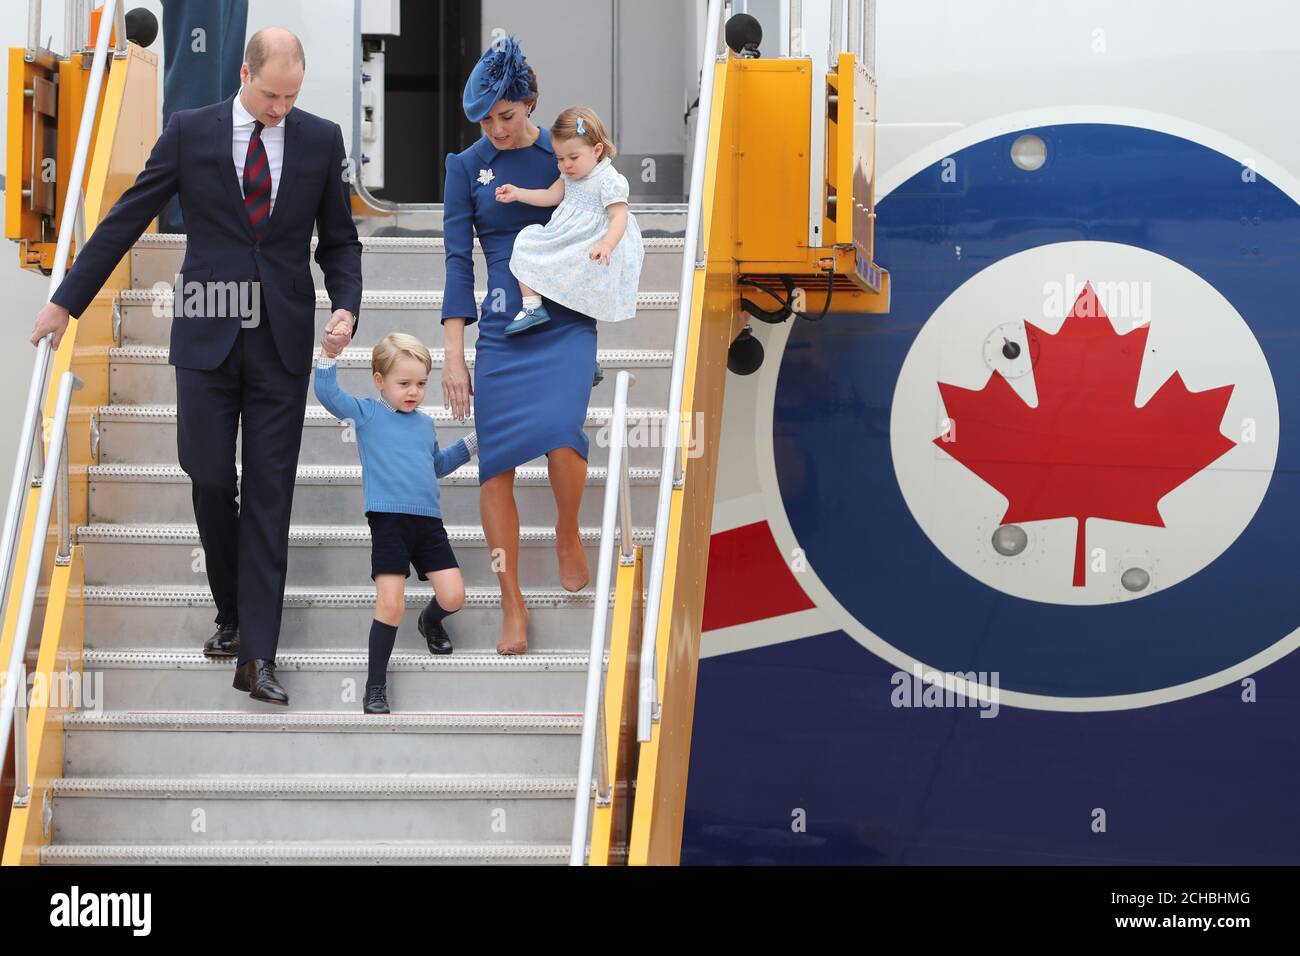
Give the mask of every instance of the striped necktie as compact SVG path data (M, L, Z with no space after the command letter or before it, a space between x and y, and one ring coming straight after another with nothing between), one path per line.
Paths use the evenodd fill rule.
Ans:
M260 134L265 125L260 121L256 121L250 140L243 171L243 183L245 208L256 236L260 240L266 222L269 217L272 182L268 157Z

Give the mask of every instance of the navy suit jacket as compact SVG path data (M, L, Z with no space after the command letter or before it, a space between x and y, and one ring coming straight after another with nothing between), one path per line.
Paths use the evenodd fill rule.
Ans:
M281 362L290 373L309 374L315 338L315 288L309 260L313 224L319 236L315 257L322 269L332 309L346 309L359 316L362 289L361 246L352 216L342 133L338 124L294 107L287 115L283 164L273 211L258 241L246 212L232 154L232 97L215 105L173 113L136 182L123 194L86 242L51 300L79 318L119 263L173 194L178 194L187 230L187 247L181 271L186 290L193 283L246 282L261 278L260 322L268 322ZM212 317L201 313L172 319L169 363L186 368L214 369L224 361L240 331L241 316ZM222 296L186 296L190 305L212 304L218 316L226 311Z

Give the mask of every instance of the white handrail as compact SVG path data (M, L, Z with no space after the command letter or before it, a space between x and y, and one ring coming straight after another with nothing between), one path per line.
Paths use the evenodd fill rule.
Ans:
M38 425L42 414L43 399L50 368L53 333L47 333L38 344L22 425L0 547L0 573L3 577L3 591L0 595L0 622L6 619L16 557L21 516L25 513L33 447L43 440ZM48 302L63 280L78 212L90 143L108 57L109 37L116 19L118 0L105 0L79 125L72 167L69 172L53 267L47 293ZM16 629L0 698L0 757L6 752L14 716L15 694L26 692L16 684L25 681L22 675L27 636L22 629ZM40 568L39 560L31 569L29 560L28 576L24 584L24 604L30 589L33 601ZM38 526L33 536L32 553L39 556L44 544L45 526ZM45 481L48 475L42 475L42 508L45 503ZM56 434L51 436L51 453L59 439ZM59 459L51 457L57 470Z
M56 491L63 492L60 510L60 558L66 557L67 541L68 496L67 423L73 390L83 387L83 381L69 370L61 376L55 415L52 425L49 460L55 464L42 477L41 490L21 602L15 628L4 693L3 712L0 716L0 738L6 746L9 726L14 726L15 782L14 806L26 806L30 784L27 760L25 659L47 534Z
M702 248L704 184L713 104L715 71L724 9L730 6L725 0L710 0L701 68L701 88L691 171L691 179L680 284L679 307L653 545L653 555L642 640L638 702L638 741L650 741L652 721L658 720L659 703L657 681L656 640L666 561L667 533L673 487L684 480L685 462L680 459L681 410L687 348L696 270L703 265L706 255Z
M570 865L583 866L587 855L586 842L594 764L598 772L597 802L607 806L611 796L608 775L604 696L605 677L604 656L607 631L614 528L617 519L620 532L620 564L629 561L633 556L628 473L625 455L628 386L635 383L635 375L623 369L617 376L613 409L609 427L609 455L602 520L586 691L571 843Z
M40 48L40 33L42 22L42 0L29 0L28 31L27 49L33 51Z
M128 42L125 19L125 2L116 5L114 14L115 34L115 55L120 58L126 54ZM106 6L106 15L108 9Z

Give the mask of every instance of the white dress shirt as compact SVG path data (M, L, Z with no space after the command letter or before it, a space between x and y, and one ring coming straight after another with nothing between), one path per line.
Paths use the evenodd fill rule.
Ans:
M242 105L240 95L236 94L233 100L232 120L233 134L232 155L242 196L244 167L250 141L256 120ZM286 117L275 127L265 126L260 135L268 158L271 177L271 191L269 215L274 209L283 161Z

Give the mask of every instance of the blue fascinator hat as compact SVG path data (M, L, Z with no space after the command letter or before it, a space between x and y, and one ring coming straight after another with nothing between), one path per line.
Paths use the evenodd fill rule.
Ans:
M485 118L499 100L522 101L531 95L525 56L515 37L511 36L494 42L482 56L470 74L463 91L463 108L467 119L472 122L478 122Z

